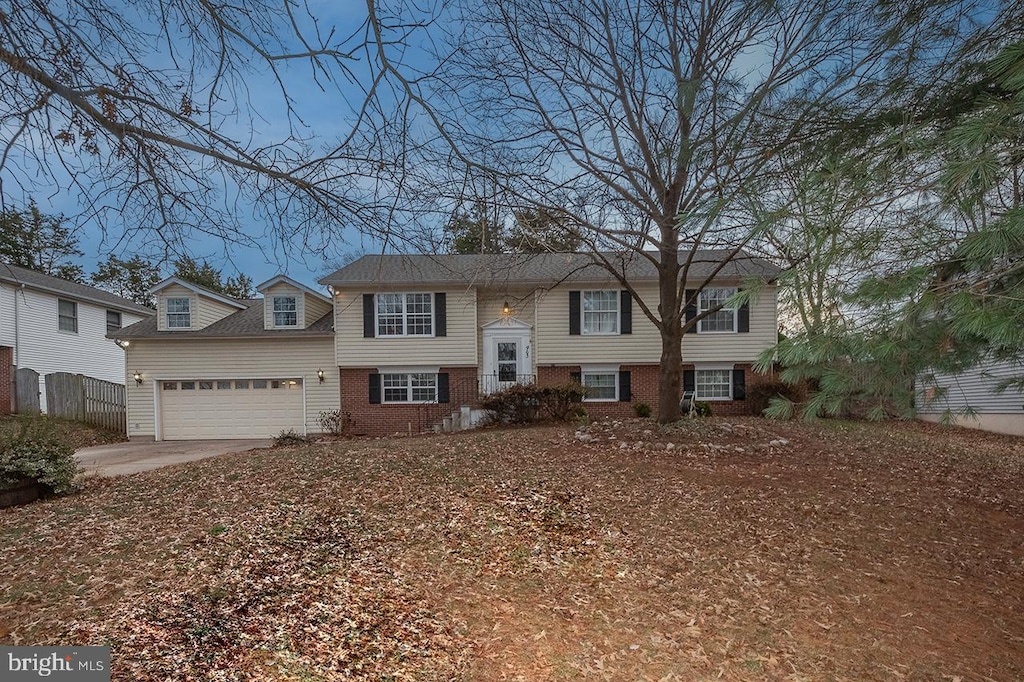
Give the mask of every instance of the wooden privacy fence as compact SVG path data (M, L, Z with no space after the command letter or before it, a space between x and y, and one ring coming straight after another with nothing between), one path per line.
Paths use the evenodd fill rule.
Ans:
M39 373L29 368L21 368L15 371L15 398L14 411L19 414L40 414L39 388Z
M125 389L123 385L101 380L79 374L63 373L55 373L45 376L47 408L48 415L71 419L108 429L125 433L126 429Z

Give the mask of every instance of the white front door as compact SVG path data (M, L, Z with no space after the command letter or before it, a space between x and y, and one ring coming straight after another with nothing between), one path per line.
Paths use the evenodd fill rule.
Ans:
M486 394L505 389L517 383L530 383L533 379L531 370L529 329L518 330L506 329L485 329L484 334L482 392Z

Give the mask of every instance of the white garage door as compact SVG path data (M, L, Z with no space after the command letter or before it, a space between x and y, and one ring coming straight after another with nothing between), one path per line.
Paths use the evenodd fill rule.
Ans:
M220 380L196 379L192 380L159 382L161 410L162 438L168 440L250 438L267 438L288 429L303 433L303 388L301 379L244 379Z

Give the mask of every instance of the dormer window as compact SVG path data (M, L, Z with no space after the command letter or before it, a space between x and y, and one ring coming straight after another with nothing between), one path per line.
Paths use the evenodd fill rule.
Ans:
M167 299L166 307L167 325L167 329L187 329L191 328L191 314L190 307L191 299L187 297L176 297Z
M298 327L297 304L297 300L296 296L273 296L273 318L275 327Z

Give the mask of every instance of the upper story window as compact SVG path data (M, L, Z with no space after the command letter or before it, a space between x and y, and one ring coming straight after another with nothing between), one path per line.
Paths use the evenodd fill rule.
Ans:
M298 327L297 304L297 298L294 296L273 296L273 321L275 327Z
M699 321L698 332L737 332L737 307L729 304L714 312ZM730 298L736 294L736 288L718 287L720 288L707 288L701 291L699 296L697 313L698 315L722 305Z
M121 312L106 310L106 330L108 333L122 329L122 316Z
M78 332L77 307L77 303L70 301L58 299L58 330L76 333Z
M186 329L191 328L191 311L190 309L191 299L187 297L176 297L167 299L166 304L167 328L172 329Z
M376 307L377 335L382 337L393 336L431 336L433 332L433 295L429 293L377 294Z
M581 330L584 335L619 334L619 316L620 292L616 290L582 291L582 321Z

